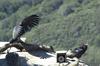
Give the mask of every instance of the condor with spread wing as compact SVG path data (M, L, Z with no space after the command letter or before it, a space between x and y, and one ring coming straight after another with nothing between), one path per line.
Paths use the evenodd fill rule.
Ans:
M32 15L28 17L27 17L18 25L14 27L13 33L13 37L11 41L9 42L12 43L16 41L24 34L28 31L30 31L32 28L33 27L37 26L39 23L40 18L39 17L38 15Z

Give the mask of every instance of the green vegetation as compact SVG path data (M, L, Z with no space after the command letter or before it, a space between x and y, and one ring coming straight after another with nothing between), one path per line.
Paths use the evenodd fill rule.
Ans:
M99 58L100 52L100 31L100 1L98 0L0 0L0 40L3 41L8 41L11 39L12 35L12 31L14 26L23 20L23 18L24 18L32 14L37 14L41 16L41 20L39 26L32 29L32 31L24 35L26 38L27 36L27 42L34 43L32 42L36 43L48 45L50 45L54 46L55 49L58 50L68 49L76 47L82 42L87 42L89 43L89 47L87 53L81 58L84 59L89 66L99 66L100 64L100 56Z

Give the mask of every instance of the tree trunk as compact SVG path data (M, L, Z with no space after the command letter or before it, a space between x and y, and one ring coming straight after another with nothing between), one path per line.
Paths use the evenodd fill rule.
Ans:
M24 51L31 52L29 51L34 51L41 50L49 52L54 52L53 47L52 46L48 46L35 44L29 44L23 42L19 43L7 44L4 46L0 48L0 53L4 52L6 50L11 47L14 47L20 50L21 51L23 51L24 48Z

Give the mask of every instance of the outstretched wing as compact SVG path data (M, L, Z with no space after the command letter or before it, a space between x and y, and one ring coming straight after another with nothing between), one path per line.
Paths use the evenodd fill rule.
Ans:
M39 24L39 20L40 20L39 16L35 15L31 15L31 16L25 18L19 25L15 26L14 30L13 31L13 39L9 42L13 43L15 41L28 31L30 31L32 28L33 27L37 26Z
M38 25L39 23L39 16L35 15L32 15L24 19L20 25L21 27L22 25L22 29L24 30L24 32L28 31L33 27Z

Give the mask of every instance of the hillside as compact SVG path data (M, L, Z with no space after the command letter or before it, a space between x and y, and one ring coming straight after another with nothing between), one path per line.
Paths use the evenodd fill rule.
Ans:
M99 49L100 51L100 44L99 46L100 40L100 26L99 28L100 22L100 13L99 15L100 9L100 1L98 0L0 0L0 41L8 41L11 39L12 35L12 31L14 26L19 23L26 17L32 14L38 14L41 18L40 25L39 23L38 27L33 28L31 32L29 32L23 36L27 37L27 42L32 43L37 43L42 44L49 45L53 46L56 50L64 50L76 47L82 42L88 43L89 45L88 52L87 50L86 54L81 58L84 59L89 66L99 66L100 62L100 57L98 57L100 54Z

